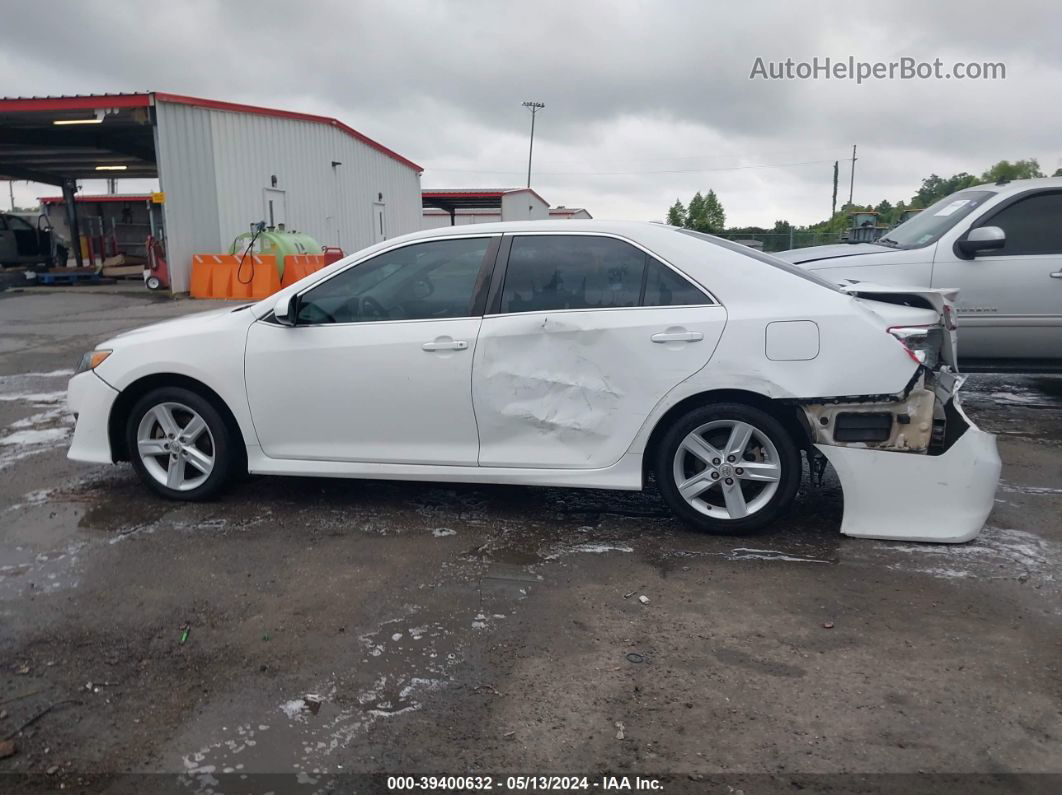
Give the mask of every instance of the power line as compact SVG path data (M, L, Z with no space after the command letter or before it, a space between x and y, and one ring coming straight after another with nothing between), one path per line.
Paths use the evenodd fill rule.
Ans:
M692 161L702 161L706 159L705 154L690 156L627 158L595 159L589 161L598 164L636 163ZM825 148L806 148L762 151L756 152L757 156L794 155L794 154L805 155L824 152L830 152L836 157L842 150L837 147L827 147ZM576 163L580 164L588 162L584 159L555 160L539 160L540 164L555 165L560 165ZM710 160L726 159L730 160L748 156L747 154L735 153L735 154L706 158Z
M611 176L667 174L701 173L745 170L767 168L779 168L827 163L833 163L834 159L826 159L797 162L747 165L726 167L628 171L582 171L560 172L539 172L539 176ZM430 172L449 172L473 174L504 175L521 175L525 172L505 170L484 170L453 168L429 168L425 169Z

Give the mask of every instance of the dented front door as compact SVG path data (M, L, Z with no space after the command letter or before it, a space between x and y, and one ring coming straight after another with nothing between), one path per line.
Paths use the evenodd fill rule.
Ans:
M725 310L717 305L552 311L488 316L483 319L473 362L473 402L480 439L480 466L601 469L618 462L653 408L668 391L703 367L710 358L725 324Z

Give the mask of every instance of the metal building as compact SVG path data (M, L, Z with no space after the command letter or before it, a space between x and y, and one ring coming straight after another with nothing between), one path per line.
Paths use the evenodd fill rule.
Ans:
M160 188L161 226L173 292L188 290L192 254L227 251L232 239L258 221L307 233L324 245L342 247L347 253L389 237L420 229L422 220L420 166L333 118L157 92L148 93L0 99L0 178L35 181L63 187L71 223L75 226L73 183L79 179L115 177L158 177Z
M499 221L544 220L549 218L549 205L535 190L528 188L496 188L492 189L466 188L426 189L422 191L423 216L420 228L428 229L446 226Z

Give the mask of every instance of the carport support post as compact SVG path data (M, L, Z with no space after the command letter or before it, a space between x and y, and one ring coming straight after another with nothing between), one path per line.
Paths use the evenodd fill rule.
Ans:
M71 179L64 179L62 189L67 216L67 220L70 237L70 243L73 249L77 267L82 269L83 263L75 197L76 189L76 182Z
M456 226L455 215L455 207L451 206L449 211L450 217L450 226Z

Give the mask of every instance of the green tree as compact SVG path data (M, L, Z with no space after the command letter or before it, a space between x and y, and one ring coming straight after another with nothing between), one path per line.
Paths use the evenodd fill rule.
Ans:
M704 199L703 221L706 228L699 231L705 231L714 234L721 234L725 229L726 218L724 208L713 190L709 190L707 195Z
M1062 167L1059 167L1052 175L1052 177L1058 177L1062 176Z
M933 174L923 180L922 185L911 200L911 205L920 208L925 208L942 198L955 192L969 187L983 180L979 180L975 177L965 172L961 172L946 179Z
M704 225L704 214L705 200L699 190L690 201L687 208L686 221L685 226L696 231L706 231L702 228Z
M676 199L675 203L669 208L667 215L667 224L678 227L685 227L687 223L687 212L686 208L680 200Z
M1001 160L985 172L981 178L982 182L991 183L1003 180L1008 181L1022 179L1038 178L1046 176L1041 172L1037 159L1032 158L1025 160L1019 160L1012 163L1006 160Z

